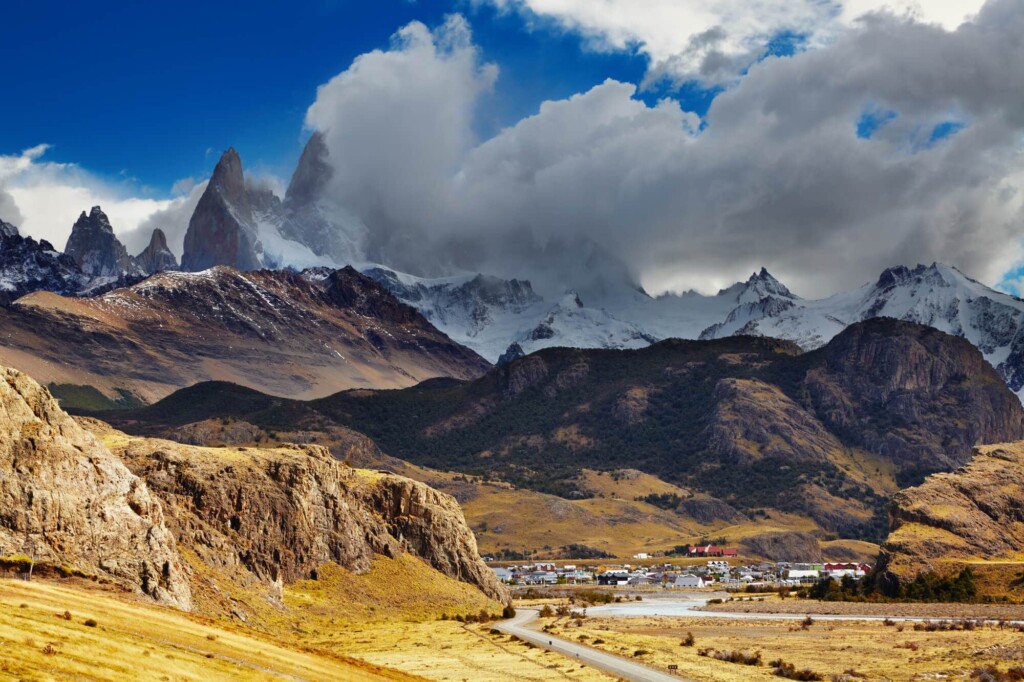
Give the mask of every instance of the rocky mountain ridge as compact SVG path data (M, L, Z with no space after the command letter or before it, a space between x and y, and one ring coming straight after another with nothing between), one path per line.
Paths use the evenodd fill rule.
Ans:
M187 271L199 271L218 265L227 265L245 271L267 268L305 268L317 266L342 266L354 262L361 253L358 243L366 229L358 225L342 225L336 218L343 209L331 206L325 187L332 171L326 160L327 150L320 135L314 134L307 144L283 201L267 187L252 183L245 176L240 155L231 147L222 155L190 220L185 236L182 268Z
M377 266L366 272L389 288L400 299L420 310L448 335L495 362L515 343L527 354L546 347L609 348L640 348L665 338L713 339L739 335L757 335L793 341L806 351L820 348L851 324L882 316L923 324L966 339L978 347L1015 393L1024 399L1024 301L981 285L950 266L936 264L886 269L875 283L821 300L802 300L764 269L711 297L691 292L654 298L634 289L614 290L586 301L586 305L565 305L569 297L545 298L535 294L528 303L487 300L467 289L458 305L450 304L444 295L453 287L451 278L435 280L413 278ZM457 311L484 309L485 314L471 316ZM529 282L511 281L521 288L529 287Z
M198 273L164 272L136 284L89 298L70 298L37 291L0 310L4 334L0 341L0 361L28 372L46 383L89 385L111 397L127 392L148 403L182 387L210 379L229 380L280 395L318 397L347 387L406 387L433 376L475 377L489 369L485 360L439 333L413 309L401 303L374 282L351 269L332 271L324 278L312 279L291 273L265 271L242 273L224 266Z
M168 246L165 233L157 227L153 232L149 243L145 249L134 258L140 270L148 274L155 274L160 272L177 270L179 266L176 258Z
M474 539L454 499L405 478L351 469L319 446L294 446L267 450L194 448L164 441L130 438L95 420L84 420L95 436L63 412L47 391L22 373L3 367L0 383L0 486L8 511L0 516L0 549L9 557L24 553L41 563L64 567L64 571L96 576L169 605L212 613L230 603L230 587L218 584L210 572L251 588L254 584L280 603L282 584L314 576L321 565L332 562L356 572L368 571L372 557L411 553L444 574L478 586L490 597L507 603L509 596L479 557ZM244 619L244 605L233 605L232 613Z
M0 221L0 305L7 305L24 295L35 291L44 290L64 294L72 294L82 289L88 280L71 257L56 251L50 243L44 240L38 242L30 237L22 237L16 226Z

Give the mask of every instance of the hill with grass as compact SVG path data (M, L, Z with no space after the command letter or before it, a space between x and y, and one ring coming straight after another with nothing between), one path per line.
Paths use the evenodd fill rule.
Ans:
M244 421L270 433L280 431L318 432L343 427L368 435L387 454L426 468L459 472L575 501L596 496L580 477L583 471L638 470L688 492L670 500L689 518L758 518L775 513L800 515L828 533L853 539L880 540L887 531L887 498L900 488L921 482L929 473L952 470L967 461L975 444L1024 438L1024 410L999 376L970 343L927 327L886 318L854 324L821 349L804 354L792 343L751 336L710 341L665 341L641 350L548 349L510 362L473 381L431 380L401 391L350 390L308 403L274 398L226 384L207 383L186 389L146 409L121 412L109 417L123 429L137 433L168 433L191 424L223 417Z
M892 589L898 584L905 585L926 574L948 577L958 576L965 568L970 568L982 593L995 597L1012 595L1018 599L1024 597L1024 442L979 447L968 464L954 472L932 475L920 486L901 491L893 499L891 511L892 532L882 546L880 570L882 580Z

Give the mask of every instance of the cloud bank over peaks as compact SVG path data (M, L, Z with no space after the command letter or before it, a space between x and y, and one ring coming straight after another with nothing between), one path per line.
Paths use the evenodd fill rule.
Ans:
M369 257L399 266L417 256L420 242L429 238L421 231L446 217L451 209L451 177L475 143L472 120L479 98L491 90L498 76L497 66L482 62L478 49L473 45L469 25L461 15L451 15L443 25L432 31L419 22L408 24L394 36L390 50L377 50L358 57L348 69L320 87L306 117L306 126L322 132L335 168L328 192L341 205L356 209L365 224L375 226Z
M473 6L490 5L501 11L516 11L534 23L552 23L582 36L590 49L601 51L621 51L644 55L649 61L648 83L664 79L678 83L693 80L712 85L734 81L745 69L763 55L773 39L783 35L794 37L810 46L820 46L831 42L837 34L869 14L887 13L893 16L934 24L951 31L980 10L983 0L763 0L756 2L744 0L529 0L472 0Z
M370 230L370 258L420 274L455 266L513 276L534 276L529 267L551 277L570 271L569 261L587 262L595 252L619 260L632 278L653 293L693 288L713 293L765 265L801 295L816 297L859 285L894 264L946 261L993 285L1022 258L1024 87L1024 10L1018 0L990 0L973 21L953 30L889 13L876 15L837 33L828 44L787 57L761 61L715 99L703 121L669 97L650 107L636 97L636 85L609 80L568 99L543 103L536 113L483 142L473 140L473 112L495 83L497 68L484 62L461 16L432 32L419 23L403 28L390 48L369 53L319 89L306 124L323 132L335 170L332 191Z

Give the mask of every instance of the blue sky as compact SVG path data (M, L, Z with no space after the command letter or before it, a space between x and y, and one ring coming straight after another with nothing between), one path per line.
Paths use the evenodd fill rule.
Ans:
M1019 0L609 0L321 0L314 2L42 2L5 6L0 54L0 216L29 233L62 245L78 212L101 202L128 248L139 250L158 225L178 251L201 186L176 195L175 182L208 178L221 150L234 145L250 173L287 181L302 149L306 116L325 132L336 171L330 193L345 220L352 218L378 238L437 240L441 262L452 240L476 254L528 230L537 242L591 243L616 256L649 291L717 290L765 266L801 295L818 297L863 284L891 265L946 261L985 282L1024 292L1024 117L1024 7ZM391 43L400 29L417 44ZM454 12L465 16L455 30L445 20ZM490 63L501 71L493 84Z
M10 4L4 9L6 29L0 42L0 74L6 104L0 108L0 154L12 154L41 143L51 144L47 160L77 163L112 181L126 176L155 197L167 195L176 179L207 176L216 160L207 156L234 144L246 164L287 179L300 152L303 117L319 86L349 66L356 56L377 48L387 48L392 33L411 20L438 25L448 12L466 11L485 58L501 66L498 87L483 103L477 122L484 137L536 111L540 102L582 92L610 77L640 83L646 68L645 57L581 49L580 39L550 23L528 28L519 15L440 0L373 0L321 0L286 4L261 0L245 3L108 1L100 3L42 1ZM706 109L708 97L700 88L687 90L694 109ZM641 95L652 102L659 93L649 91Z

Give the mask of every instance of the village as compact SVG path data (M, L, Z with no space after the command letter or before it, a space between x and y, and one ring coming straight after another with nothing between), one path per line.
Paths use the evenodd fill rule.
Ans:
M632 556L634 560L643 561L646 565L620 564L602 564L587 566L564 562L542 561L491 567L498 579L509 586L573 585L582 584L629 588L650 587L669 589L700 589L713 587L717 589L770 588L813 584L826 579L861 578L873 570L871 565L851 562L827 563L788 562L784 561L740 564L737 550L713 545L688 547L687 559L707 558L706 563L687 565L669 562L648 565L651 556L641 553Z

